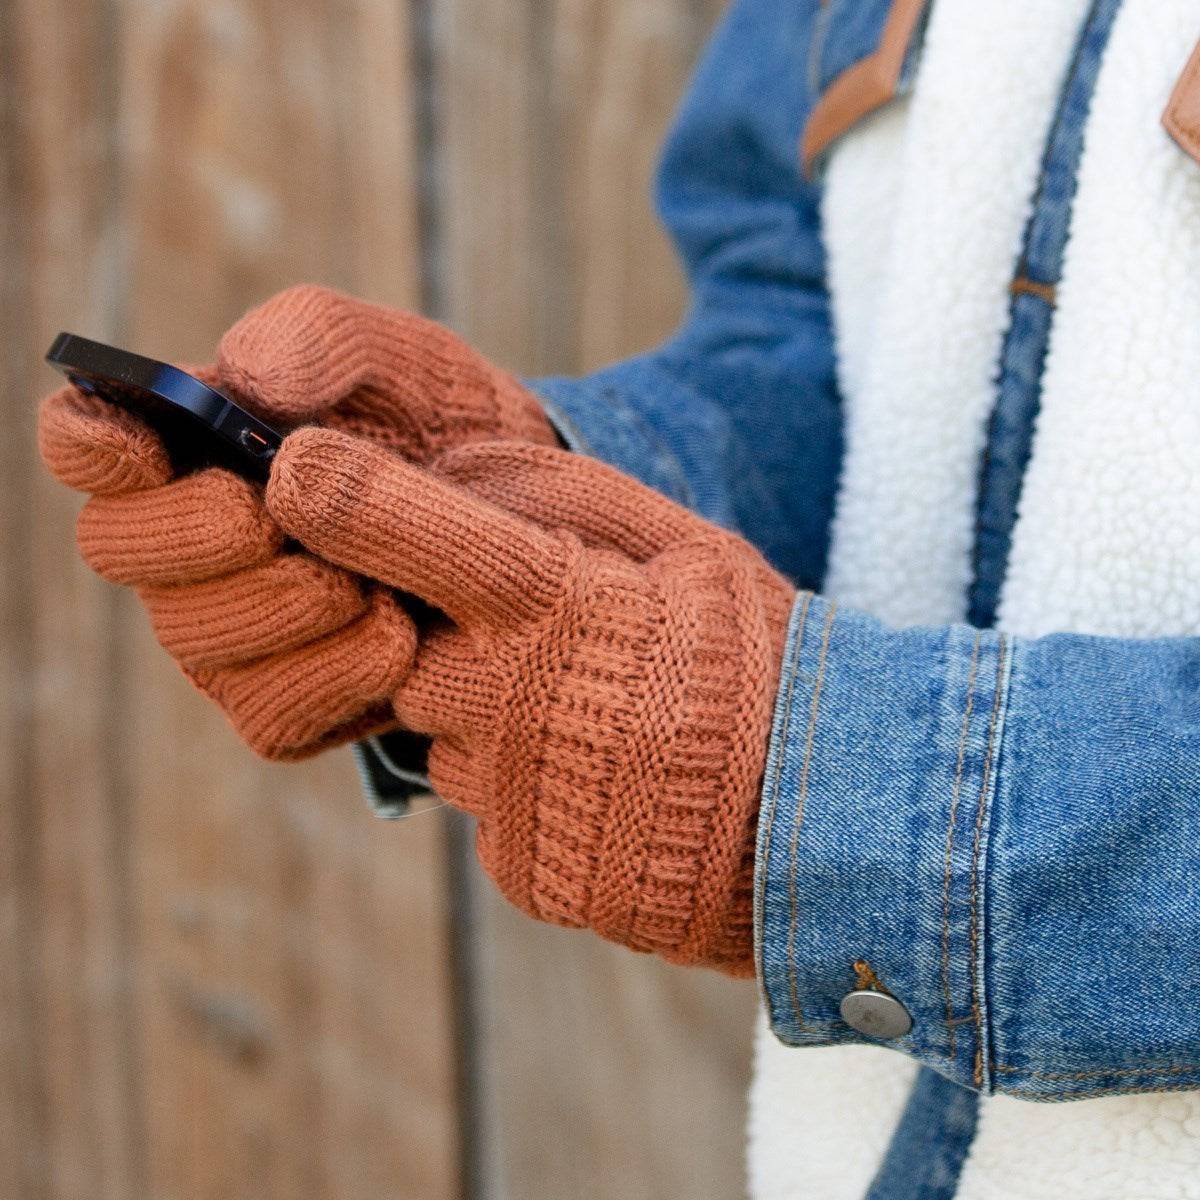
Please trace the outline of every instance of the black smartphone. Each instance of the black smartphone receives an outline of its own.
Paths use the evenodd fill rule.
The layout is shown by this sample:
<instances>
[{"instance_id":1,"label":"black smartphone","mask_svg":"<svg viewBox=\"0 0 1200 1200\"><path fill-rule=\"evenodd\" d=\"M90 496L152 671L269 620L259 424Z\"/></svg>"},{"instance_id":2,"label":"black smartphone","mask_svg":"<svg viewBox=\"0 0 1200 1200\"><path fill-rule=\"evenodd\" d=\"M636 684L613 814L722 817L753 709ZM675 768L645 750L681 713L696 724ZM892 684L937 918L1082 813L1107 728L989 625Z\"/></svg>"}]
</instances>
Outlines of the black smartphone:
<instances>
[{"instance_id":1,"label":"black smartphone","mask_svg":"<svg viewBox=\"0 0 1200 1200\"><path fill-rule=\"evenodd\" d=\"M181 473L207 466L220 466L257 481L265 480L284 434L250 414L218 390L174 366L66 332L59 333L46 355L46 361L65 375L80 390L93 393L141 417L160 435L176 469Z\"/></svg>"}]
</instances>

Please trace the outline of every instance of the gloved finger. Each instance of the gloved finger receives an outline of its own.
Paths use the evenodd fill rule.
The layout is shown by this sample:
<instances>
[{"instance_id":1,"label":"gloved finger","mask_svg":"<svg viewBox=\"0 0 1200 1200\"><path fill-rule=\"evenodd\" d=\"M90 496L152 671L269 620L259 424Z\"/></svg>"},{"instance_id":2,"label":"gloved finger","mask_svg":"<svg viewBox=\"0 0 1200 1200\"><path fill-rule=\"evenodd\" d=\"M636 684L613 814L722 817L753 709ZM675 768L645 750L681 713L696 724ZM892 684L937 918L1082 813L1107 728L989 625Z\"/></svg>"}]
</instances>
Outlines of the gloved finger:
<instances>
[{"instance_id":1,"label":"gloved finger","mask_svg":"<svg viewBox=\"0 0 1200 1200\"><path fill-rule=\"evenodd\" d=\"M449 624L428 630L422 636L413 667L393 699L397 716L405 728L427 735L469 734L487 726L496 704L495 676L474 638Z\"/></svg>"},{"instance_id":2,"label":"gloved finger","mask_svg":"<svg viewBox=\"0 0 1200 1200\"><path fill-rule=\"evenodd\" d=\"M382 590L374 592L368 613L326 637L295 650L237 667L189 672L195 683L221 706L236 731L258 754L271 759L295 759L396 723L389 701L410 667L417 642L415 626L394 597Z\"/></svg>"},{"instance_id":3,"label":"gloved finger","mask_svg":"<svg viewBox=\"0 0 1200 1200\"><path fill-rule=\"evenodd\" d=\"M130 413L94 395L85 394L69 384L47 397L41 404L38 423L38 448L48 469L61 482L74 489L98 495L112 495L165 485L172 475L170 460L158 436L143 422Z\"/></svg>"},{"instance_id":4,"label":"gloved finger","mask_svg":"<svg viewBox=\"0 0 1200 1200\"><path fill-rule=\"evenodd\" d=\"M448 330L415 314L371 304L327 287L305 283L285 290L243 316L222 338L218 353L219 377L263 415L290 422L310 421L362 388L372 389L391 415L403 416L414 404L422 410L453 381L446 368L463 356L464 344Z\"/></svg>"},{"instance_id":5,"label":"gloved finger","mask_svg":"<svg viewBox=\"0 0 1200 1200\"><path fill-rule=\"evenodd\" d=\"M42 401L38 424L39 450L50 472L69 487L96 495L112 495L159 486L172 479L173 471L169 456L158 435L138 415L68 383ZM215 367L190 365L180 367L213 387L217 380Z\"/></svg>"},{"instance_id":6,"label":"gloved finger","mask_svg":"<svg viewBox=\"0 0 1200 1200\"><path fill-rule=\"evenodd\" d=\"M507 441L483 443L456 448L441 456L431 467L438 474L496 506L547 529L569 530L590 547L614 550L638 562L646 562L668 546L695 536L698 519L684 508L604 462L558 448Z\"/></svg>"},{"instance_id":7,"label":"gloved finger","mask_svg":"<svg viewBox=\"0 0 1200 1200\"><path fill-rule=\"evenodd\" d=\"M493 366L449 329L413 313L371 304L325 287L301 284L276 295L238 321L222 339L218 355L221 384L262 417L288 426L313 421L376 441L414 460L427 462L441 446L496 437L502 427L517 439L552 440L553 434L538 404L517 380Z\"/></svg>"},{"instance_id":8,"label":"gloved finger","mask_svg":"<svg viewBox=\"0 0 1200 1200\"><path fill-rule=\"evenodd\" d=\"M282 528L320 557L418 596L463 626L496 628L539 616L559 597L571 562L582 552L577 541L561 534L549 534L367 441L330 429L306 426L287 437L275 458L267 488L267 506Z\"/></svg>"},{"instance_id":9,"label":"gloved finger","mask_svg":"<svg viewBox=\"0 0 1200 1200\"><path fill-rule=\"evenodd\" d=\"M141 585L187 584L209 579L269 561L282 545L283 535L264 507L260 490L236 475L220 469L208 469L149 490L91 498L82 509L77 526L77 539L84 558L97 573L115 583Z\"/></svg>"},{"instance_id":10,"label":"gloved finger","mask_svg":"<svg viewBox=\"0 0 1200 1200\"><path fill-rule=\"evenodd\" d=\"M714 528L678 504L608 464L558 448L512 442L490 442L461 447L447 452L434 463L431 469L486 500L548 530L570 530L589 548L613 550L638 563L647 563L671 546L689 542L702 532L712 536ZM758 557L756 565L764 584L763 595L773 596L775 571L766 560Z\"/></svg>"},{"instance_id":11,"label":"gloved finger","mask_svg":"<svg viewBox=\"0 0 1200 1200\"><path fill-rule=\"evenodd\" d=\"M140 593L160 644L182 665L193 668L218 667L243 663L296 648L341 628L367 611L368 601L358 581L352 576L312 556L297 553L278 556L265 564L192 585L145 587Z\"/></svg>"}]
</instances>

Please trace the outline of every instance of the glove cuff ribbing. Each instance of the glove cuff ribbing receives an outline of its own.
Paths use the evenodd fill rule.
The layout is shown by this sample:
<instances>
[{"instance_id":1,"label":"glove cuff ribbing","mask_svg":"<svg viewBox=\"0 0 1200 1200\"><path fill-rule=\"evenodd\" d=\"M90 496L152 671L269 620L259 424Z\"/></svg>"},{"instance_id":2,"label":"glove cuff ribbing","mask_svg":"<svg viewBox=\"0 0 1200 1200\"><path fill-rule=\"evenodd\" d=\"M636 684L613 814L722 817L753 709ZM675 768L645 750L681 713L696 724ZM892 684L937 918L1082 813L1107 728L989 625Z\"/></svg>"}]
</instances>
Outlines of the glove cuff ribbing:
<instances>
[{"instance_id":1,"label":"glove cuff ribbing","mask_svg":"<svg viewBox=\"0 0 1200 1200\"><path fill-rule=\"evenodd\" d=\"M506 779L497 775L496 807L481 824L479 850L485 866L512 901L539 919L595 930L607 939L684 964L708 965L739 976L752 974L752 880L756 816L775 688L793 590L746 546L722 534L672 547L642 571L615 571L601 580L580 580L581 589L604 588L605 605L567 602L556 629L541 643L508 699L501 758L510 765ZM570 660L547 672L556 645L570 648ZM524 746L522 731L539 730Z\"/></svg>"}]
</instances>

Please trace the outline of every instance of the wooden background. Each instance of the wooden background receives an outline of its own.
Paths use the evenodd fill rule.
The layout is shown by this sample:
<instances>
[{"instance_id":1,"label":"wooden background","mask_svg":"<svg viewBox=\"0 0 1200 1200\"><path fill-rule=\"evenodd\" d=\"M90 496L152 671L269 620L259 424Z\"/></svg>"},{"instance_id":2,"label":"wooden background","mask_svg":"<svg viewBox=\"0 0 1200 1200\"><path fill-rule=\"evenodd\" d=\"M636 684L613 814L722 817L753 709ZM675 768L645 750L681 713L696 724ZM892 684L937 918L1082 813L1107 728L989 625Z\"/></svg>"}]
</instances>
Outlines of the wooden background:
<instances>
[{"instance_id":1,"label":"wooden background","mask_svg":"<svg viewBox=\"0 0 1200 1200\"><path fill-rule=\"evenodd\" d=\"M287 283L312 278L444 318L505 364L523 372L582 371L648 345L672 327L683 299L677 270L649 209L648 186L658 142L720 0L3 0L0 6L0 380L5 435L0 445L0 654L0 1196L8 1200L205 1200L212 1198L734 1197L741 1194L742 1122L753 1001L749 987L673 970L575 934L539 927L503 908L463 851L470 834L445 808L388 825L368 816L346 753L297 769L258 764L173 671L129 597L91 577L72 552L75 499L43 475L33 449L34 400L53 383L39 356L61 326L169 359L202 360L239 312Z\"/></svg>"}]
</instances>

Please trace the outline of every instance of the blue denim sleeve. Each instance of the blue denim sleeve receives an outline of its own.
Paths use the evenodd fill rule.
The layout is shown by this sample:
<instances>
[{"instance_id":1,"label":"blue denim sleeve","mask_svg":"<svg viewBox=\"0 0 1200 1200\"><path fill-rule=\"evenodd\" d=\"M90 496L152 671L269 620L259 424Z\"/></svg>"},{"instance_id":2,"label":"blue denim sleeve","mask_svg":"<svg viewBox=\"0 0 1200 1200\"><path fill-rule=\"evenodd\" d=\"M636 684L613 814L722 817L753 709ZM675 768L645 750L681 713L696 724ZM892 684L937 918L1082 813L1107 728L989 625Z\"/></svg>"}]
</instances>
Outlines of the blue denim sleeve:
<instances>
[{"instance_id":1,"label":"blue denim sleeve","mask_svg":"<svg viewBox=\"0 0 1200 1200\"><path fill-rule=\"evenodd\" d=\"M1024 640L964 626L891 630L870 618L803 593L792 615L760 816L756 888L756 954L772 1028L789 1045L867 1041L841 1019L840 1001L863 985L891 993L910 1012L912 1030L889 1043L959 1084L1043 1100L1200 1086L1200 676L1200 640L1129 640L1070 635Z\"/></svg>"},{"instance_id":2,"label":"blue denim sleeve","mask_svg":"<svg viewBox=\"0 0 1200 1200\"><path fill-rule=\"evenodd\" d=\"M820 0L736 0L715 35L698 69L664 153L657 188L658 209L681 255L692 288L690 313L678 333L652 352L584 377L531 380L568 445L605 459L709 519L742 533L797 582L815 587L823 573L841 445L841 417L834 379L834 355L816 187L803 181L797 146L812 100L805 66Z\"/></svg>"}]
</instances>

